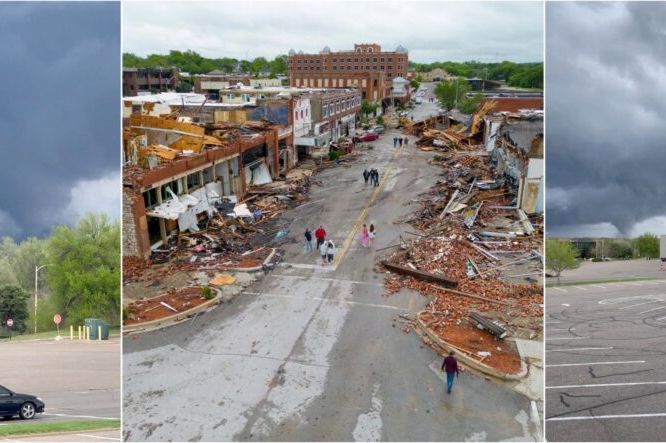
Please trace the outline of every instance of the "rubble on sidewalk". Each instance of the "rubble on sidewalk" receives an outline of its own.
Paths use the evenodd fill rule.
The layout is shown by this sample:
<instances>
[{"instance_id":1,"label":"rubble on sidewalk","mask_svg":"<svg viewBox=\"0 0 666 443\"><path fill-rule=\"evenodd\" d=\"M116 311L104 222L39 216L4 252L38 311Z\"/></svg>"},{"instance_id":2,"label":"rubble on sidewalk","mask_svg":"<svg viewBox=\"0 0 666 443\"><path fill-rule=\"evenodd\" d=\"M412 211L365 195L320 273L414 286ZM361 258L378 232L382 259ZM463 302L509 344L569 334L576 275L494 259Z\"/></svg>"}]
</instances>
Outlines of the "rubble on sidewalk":
<instances>
[{"instance_id":1,"label":"rubble on sidewalk","mask_svg":"<svg viewBox=\"0 0 666 443\"><path fill-rule=\"evenodd\" d=\"M482 143L481 117L493 107L488 105L479 118L474 118L471 126L455 125L442 130L421 123L405 130L414 131L422 137L416 144L426 151L439 151L430 161L442 168L441 179L428 191L412 202L421 206L403 220L421 231L415 238L403 243L399 249L385 255L377 270L389 274L385 280L385 288L390 295L404 288L415 290L432 299L417 319L426 325L439 338L461 350L470 357L508 373L517 373L521 367L517 351L505 339L520 331L535 336L542 335L543 297L542 275L543 269L543 215L536 212L529 214L519 208L518 197L508 178L496 169Z\"/></svg>"}]
</instances>

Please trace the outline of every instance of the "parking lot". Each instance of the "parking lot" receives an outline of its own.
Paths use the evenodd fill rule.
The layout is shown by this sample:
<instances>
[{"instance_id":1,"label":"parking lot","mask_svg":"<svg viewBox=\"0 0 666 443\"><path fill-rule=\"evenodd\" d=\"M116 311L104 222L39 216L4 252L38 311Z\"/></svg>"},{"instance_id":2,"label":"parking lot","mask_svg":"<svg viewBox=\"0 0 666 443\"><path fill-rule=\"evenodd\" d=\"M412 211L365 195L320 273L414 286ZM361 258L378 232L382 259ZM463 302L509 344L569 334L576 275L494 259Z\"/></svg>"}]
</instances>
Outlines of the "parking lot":
<instances>
[{"instance_id":1,"label":"parking lot","mask_svg":"<svg viewBox=\"0 0 666 443\"><path fill-rule=\"evenodd\" d=\"M4 342L0 344L0 384L16 392L40 396L46 404L46 413L37 415L32 421L22 421L17 419L7 420L0 419L0 426L7 424L35 423L39 421L120 418L120 339L116 337L108 341L48 340Z\"/></svg>"},{"instance_id":2,"label":"parking lot","mask_svg":"<svg viewBox=\"0 0 666 443\"><path fill-rule=\"evenodd\" d=\"M666 427L666 280L594 284L547 289L546 350L546 433L548 441L663 441Z\"/></svg>"}]
</instances>

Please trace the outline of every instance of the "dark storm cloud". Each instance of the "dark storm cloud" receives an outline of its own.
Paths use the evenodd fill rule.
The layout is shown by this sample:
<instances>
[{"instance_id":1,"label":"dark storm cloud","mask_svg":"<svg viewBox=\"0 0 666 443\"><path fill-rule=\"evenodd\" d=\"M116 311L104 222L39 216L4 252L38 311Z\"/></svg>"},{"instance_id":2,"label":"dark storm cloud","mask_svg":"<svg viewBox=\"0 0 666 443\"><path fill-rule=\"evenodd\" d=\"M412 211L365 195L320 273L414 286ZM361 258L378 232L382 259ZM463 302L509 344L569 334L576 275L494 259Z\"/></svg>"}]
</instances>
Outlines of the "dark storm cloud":
<instances>
[{"instance_id":1,"label":"dark storm cloud","mask_svg":"<svg viewBox=\"0 0 666 443\"><path fill-rule=\"evenodd\" d=\"M654 220L653 229L664 229L662 216L666 215L666 30L666 3L548 3L546 8L547 180L547 224L552 234L564 226L612 223L622 234L629 234L639 222Z\"/></svg>"},{"instance_id":2,"label":"dark storm cloud","mask_svg":"<svg viewBox=\"0 0 666 443\"><path fill-rule=\"evenodd\" d=\"M76 208L77 202L71 201L72 191L79 182L107 177L119 168L119 96L120 7L118 3L0 3L0 83L2 87L0 114L0 233L21 236L47 234L53 224L66 221L64 210Z\"/></svg>"}]
</instances>

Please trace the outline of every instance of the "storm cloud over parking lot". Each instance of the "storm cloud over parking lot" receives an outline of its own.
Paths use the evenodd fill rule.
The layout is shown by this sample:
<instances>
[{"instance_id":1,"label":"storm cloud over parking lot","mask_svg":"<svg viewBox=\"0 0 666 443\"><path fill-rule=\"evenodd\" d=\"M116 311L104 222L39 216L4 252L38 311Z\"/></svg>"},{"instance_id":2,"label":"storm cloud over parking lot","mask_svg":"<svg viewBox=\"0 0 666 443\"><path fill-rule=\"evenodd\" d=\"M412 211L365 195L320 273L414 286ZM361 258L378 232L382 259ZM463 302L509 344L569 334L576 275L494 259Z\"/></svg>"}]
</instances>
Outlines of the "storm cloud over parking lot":
<instances>
[{"instance_id":1,"label":"storm cloud over parking lot","mask_svg":"<svg viewBox=\"0 0 666 443\"><path fill-rule=\"evenodd\" d=\"M0 59L2 63L0 77L3 87L2 106L0 110L0 143L2 154L0 166L0 236L8 235L18 238L47 235L55 224L71 224L86 211L105 212L113 219L118 218L120 203L119 157L120 139L120 8L119 3L75 3L0 3Z\"/></svg>"},{"instance_id":2,"label":"storm cloud over parking lot","mask_svg":"<svg viewBox=\"0 0 666 443\"><path fill-rule=\"evenodd\" d=\"M546 8L546 20L547 168L547 222L549 235L575 236L636 235L648 231L658 234L666 234L666 183L665 179L666 149L664 138L666 121L666 3L570 3L548 2Z\"/></svg>"}]
</instances>

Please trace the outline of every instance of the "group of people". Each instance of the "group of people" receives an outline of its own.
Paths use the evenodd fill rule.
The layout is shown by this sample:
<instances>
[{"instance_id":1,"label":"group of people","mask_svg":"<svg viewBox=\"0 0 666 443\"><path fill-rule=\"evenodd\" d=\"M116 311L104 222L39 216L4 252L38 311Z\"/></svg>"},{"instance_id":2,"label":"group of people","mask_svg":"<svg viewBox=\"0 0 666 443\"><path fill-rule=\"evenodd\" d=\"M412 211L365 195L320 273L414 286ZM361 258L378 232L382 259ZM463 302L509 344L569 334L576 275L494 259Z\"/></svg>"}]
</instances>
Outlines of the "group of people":
<instances>
[{"instance_id":1,"label":"group of people","mask_svg":"<svg viewBox=\"0 0 666 443\"><path fill-rule=\"evenodd\" d=\"M333 262L336 252L336 248L334 242L331 240L326 240L326 231L321 224L314 232L314 234L316 241L316 248L320 253L322 260L322 267ZM304 235L306 242L306 252L310 253L313 251L312 240L312 231L308 228L306 228Z\"/></svg>"},{"instance_id":2,"label":"group of people","mask_svg":"<svg viewBox=\"0 0 666 443\"><path fill-rule=\"evenodd\" d=\"M369 179L375 187L379 186L379 172L375 169L374 168L369 171L366 168L363 173L363 176L366 186L368 182Z\"/></svg>"},{"instance_id":3,"label":"group of people","mask_svg":"<svg viewBox=\"0 0 666 443\"><path fill-rule=\"evenodd\" d=\"M393 139L393 145L395 149L398 145L401 147L403 146L403 142L404 143L406 147L408 143L408 138L406 137L400 137L394 136Z\"/></svg>"},{"instance_id":4,"label":"group of people","mask_svg":"<svg viewBox=\"0 0 666 443\"><path fill-rule=\"evenodd\" d=\"M369 229L364 222L361 232L360 237L360 242L362 246L367 248L368 246L372 246L373 241L376 235L374 224L370 224Z\"/></svg>"}]
</instances>

